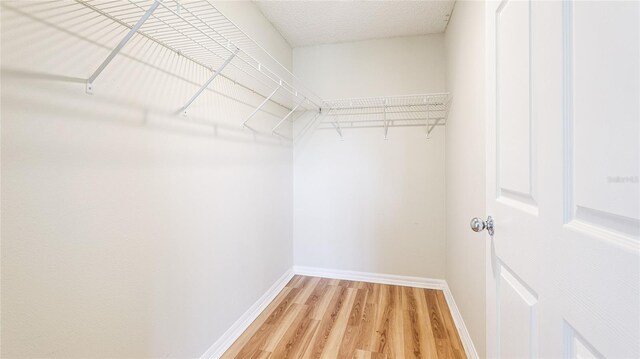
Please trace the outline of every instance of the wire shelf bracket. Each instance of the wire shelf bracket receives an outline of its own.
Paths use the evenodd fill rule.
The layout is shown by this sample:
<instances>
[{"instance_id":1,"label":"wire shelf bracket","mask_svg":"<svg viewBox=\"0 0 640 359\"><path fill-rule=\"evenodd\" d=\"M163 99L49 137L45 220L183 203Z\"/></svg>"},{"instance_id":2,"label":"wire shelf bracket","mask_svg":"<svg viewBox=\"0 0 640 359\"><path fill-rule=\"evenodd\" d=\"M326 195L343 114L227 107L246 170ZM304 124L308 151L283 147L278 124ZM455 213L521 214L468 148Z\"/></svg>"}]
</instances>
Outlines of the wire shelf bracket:
<instances>
[{"instance_id":1,"label":"wire shelf bracket","mask_svg":"<svg viewBox=\"0 0 640 359\"><path fill-rule=\"evenodd\" d=\"M298 144L306 134L309 130L309 129L313 127L319 117L323 115L321 108L319 111L318 110L309 122L305 125L295 137L294 140L294 145Z\"/></svg>"},{"instance_id":2,"label":"wire shelf bracket","mask_svg":"<svg viewBox=\"0 0 640 359\"><path fill-rule=\"evenodd\" d=\"M435 125L430 128L429 129L430 117L430 112L427 100L425 97L424 102L427 104L425 113L426 123L426 132L425 136L428 140L430 138L430 134L433 129L435 126ZM437 121L436 124L437 126Z\"/></svg>"},{"instance_id":3,"label":"wire shelf bracket","mask_svg":"<svg viewBox=\"0 0 640 359\"><path fill-rule=\"evenodd\" d=\"M277 129L283 124L285 120L291 116L303 103L307 101L306 97L305 99L304 97L291 111L274 126L271 131L272 134L275 134Z\"/></svg>"},{"instance_id":4,"label":"wire shelf bracket","mask_svg":"<svg viewBox=\"0 0 640 359\"><path fill-rule=\"evenodd\" d=\"M181 108L181 112L186 116L186 110L213 81L223 70L231 61L235 57L239 51L239 49L236 49L214 72L212 75L200 88L185 105Z\"/></svg>"},{"instance_id":5,"label":"wire shelf bracket","mask_svg":"<svg viewBox=\"0 0 640 359\"><path fill-rule=\"evenodd\" d=\"M277 86L269 96L264 99L244 121L242 124L243 129L244 128L248 128L247 123L268 101L272 98L281 87L282 83L280 81L280 85Z\"/></svg>"},{"instance_id":6,"label":"wire shelf bracket","mask_svg":"<svg viewBox=\"0 0 640 359\"><path fill-rule=\"evenodd\" d=\"M162 0L155 0L146 12L142 16L137 22L123 38L119 43L111 52L107 57L88 79L86 85L86 92L89 94L93 94L93 83L97 78L116 56L135 34L139 31L142 26L159 6Z\"/></svg>"},{"instance_id":7,"label":"wire shelf bracket","mask_svg":"<svg viewBox=\"0 0 640 359\"><path fill-rule=\"evenodd\" d=\"M426 138L430 140L430 136L431 132L435 129L435 127L439 125L440 121L444 119L446 120L448 117L448 111L449 113L451 99L446 100L445 106L444 115L445 116L436 118L434 123L429 127L428 126L430 118L429 113L430 115L429 106L427 106L427 124L428 130L427 128Z\"/></svg>"},{"instance_id":8,"label":"wire shelf bracket","mask_svg":"<svg viewBox=\"0 0 640 359\"><path fill-rule=\"evenodd\" d=\"M344 139L341 128L339 122L340 121L336 121L332 123L336 131L340 137L340 140L344 140Z\"/></svg>"},{"instance_id":9,"label":"wire shelf bracket","mask_svg":"<svg viewBox=\"0 0 640 359\"><path fill-rule=\"evenodd\" d=\"M334 117L334 121L330 122L330 123L332 126L336 131L340 138L340 140L344 140L343 133L342 135L342 130L340 125L339 120ZM331 117L332 116L331 114L334 109L333 108L329 108L329 109L327 112L327 117Z\"/></svg>"},{"instance_id":10,"label":"wire shelf bracket","mask_svg":"<svg viewBox=\"0 0 640 359\"><path fill-rule=\"evenodd\" d=\"M384 130L384 140L388 140L388 135L389 121L387 121L387 105L386 107L387 102L386 99L382 102L384 103L383 112Z\"/></svg>"},{"instance_id":11,"label":"wire shelf bracket","mask_svg":"<svg viewBox=\"0 0 640 359\"><path fill-rule=\"evenodd\" d=\"M440 123L441 119L442 118L437 118L434 123L430 126L427 132L427 139L430 139L430 135L434 128Z\"/></svg>"}]
</instances>

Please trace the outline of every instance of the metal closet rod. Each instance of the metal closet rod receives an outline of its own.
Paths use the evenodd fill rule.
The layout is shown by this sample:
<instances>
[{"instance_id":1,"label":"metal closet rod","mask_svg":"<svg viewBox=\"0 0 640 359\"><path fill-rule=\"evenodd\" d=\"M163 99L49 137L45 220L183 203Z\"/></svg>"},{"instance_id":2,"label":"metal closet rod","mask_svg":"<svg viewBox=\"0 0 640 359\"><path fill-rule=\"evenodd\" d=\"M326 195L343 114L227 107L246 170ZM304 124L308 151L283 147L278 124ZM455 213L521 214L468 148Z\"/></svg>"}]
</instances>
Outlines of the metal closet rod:
<instances>
[{"instance_id":1,"label":"metal closet rod","mask_svg":"<svg viewBox=\"0 0 640 359\"><path fill-rule=\"evenodd\" d=\"M82 0L74 0L78 3L100 14L125 27L130 29L129 33L127 34L88 80L87 87L87 92L93 92L92 84L95 80L111 61L135 34L139 34L163 47L180 55L211 71L210 67L172 47L140 30L145 21L152 16L156 8L161 5L168 10L193 27L199 30L196 26L164 5L161 0L155 0L151 6L138 21L135 25L131 26L118 18L111 15ZM265 96L257 90L241 83L222 73L215 72L217 75L225 78L237 85L265 99L265 102L269 101L290 111L290 107L275 100L269 96ZM277 84L278 88L284 88L293 95L297 97L298 93L291 90L287 87L293 87L281 79L276 80L259 69L256 69L260 73ZM236 68L259 81L261 81L237 66ZM256 68L242 59L248 65L255 69ZM217 40L210 37L209 38L219 44ZM166 23L162 20L154 16L159 21ZM228 51L233 52L231 48L226 48ZM317 106L312 100L308 101ZM249 54L246 55L255 61ZM265 67L266 71L273 72ZM235 55L239 49L236 48ZM213 53L219 57L223 56ZM258 63L260 68L264 67ZM137 4L132 4L140 8ZM197 43L198 42L192 39L191 40ZM223 37L221 34L217 34Z\"/></svg>"}]
</instances>

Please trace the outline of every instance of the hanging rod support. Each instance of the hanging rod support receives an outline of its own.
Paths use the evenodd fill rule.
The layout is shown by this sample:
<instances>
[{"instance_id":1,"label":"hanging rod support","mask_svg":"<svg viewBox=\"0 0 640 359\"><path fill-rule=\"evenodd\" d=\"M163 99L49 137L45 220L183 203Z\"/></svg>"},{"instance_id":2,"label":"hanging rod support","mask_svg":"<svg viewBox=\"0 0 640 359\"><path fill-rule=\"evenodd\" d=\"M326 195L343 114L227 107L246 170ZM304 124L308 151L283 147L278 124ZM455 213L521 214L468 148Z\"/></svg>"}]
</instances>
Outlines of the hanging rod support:
<instances>
[{"instance_id":1,"label":"hanging rod support","mask_svg":"<svg viewBox=\"0 0 640 359\"><path fill-rule=\"evenodd\" d=\"M275 132L282 124L288 118L306 101L306 98L303 98L290 112L273 127L271 131L272 134L275 134Z\"/></svg>"},{"instance_id":2,"label":"hanging rod support","mask_svg":"<svg viewBox=\"0 0 640 359\"><path fill-rule=\"evenodd\" d=\"M93 91L93 83L96 79L122 49L129 41L139 30L146 21L152 14L157 8L162 0L155 0L149 8L138 21L130 30L120 42L112 51L102 63L88 79L86 86L86 92L92 95Z\"/></svg>"},{"instance_id":3,"label":"hanging rod support","mask_svg":"<svg viewBox=\"0 0 640 359\"><path fill-rule=\"evenodd\" d=\"M240 49L237 48L215 71L212 75L184 106L182 107L181 111L186 114L187 109L196 99L211 83L221 72L231 61L236 55Z\"/></svg>"},{"instance_id":4,"label":"hanging rod support","mask_svg":"<svg viewBox=\"0 0 640 359\"><path fill-rule=\"evenodd\" d=\"M278 85L269 96L264 99L260 104L245 120L242 124L242 128L247 128L247 122L265 105L276 93L279 89L280 89L281 85Z\"/></svg>"}]
</instances>

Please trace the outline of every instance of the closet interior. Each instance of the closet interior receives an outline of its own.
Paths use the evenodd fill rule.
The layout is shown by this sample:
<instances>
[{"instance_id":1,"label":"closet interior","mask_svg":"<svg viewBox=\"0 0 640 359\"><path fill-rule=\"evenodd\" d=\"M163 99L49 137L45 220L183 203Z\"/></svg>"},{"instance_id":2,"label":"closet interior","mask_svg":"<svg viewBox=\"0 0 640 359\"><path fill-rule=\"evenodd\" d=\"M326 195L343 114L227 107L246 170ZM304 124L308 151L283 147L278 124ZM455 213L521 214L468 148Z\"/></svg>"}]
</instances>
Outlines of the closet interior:
<instances>
[{"instance_id":1,"label":"closet interior","mask_svg":"<svg viewBox=\"0 0 640 359\"><path fill-rule=\"evenodd\" d=\"M325 307L316 309L314 320L331 317L332 303L342 297L352 306L367 298L375 309L374 293L380 293L380 311L390 302L417 297L411 311L427 312L427 302L439 309L435 319L447 325L440 335L452 344L451 355L462 357L474 351L468 332L457 333L464 323L445 281L445 130L454 98L447 92L444 32L453 8L453 2L364 4L377 14L390 13L399 19L416 10L412 22L420 24L424 15L433 13L432 30L393 32L400 24L392 22L386 35L295 47L265 15L267 6L304 6L300 3L222 2L207 0L65 0L59 1L2 1L3 181L16 186L3 196L3 235L15 239L4 246L3 272L14 274L2 285L12 289L2 302L15 310L3 317L13 324L2 353L46 357L51 353L67 356L153 357L164 356L197 357L250 357L268 351L275 359L286 346L277 329L269 345L252 347L251 323L288 323L267 318L281 302L280 293L297 293L296 306L316 297ZM430 323L415 323L421 340L435 343ZM17 317L34 306L43 309L25 322ZM341 344L336 341L324 348L309 346L330 356ZM349 357L371 352L355 346L344 349ZM343 314L361 315L350 307ZM33 330L43 335L34 342Z\"/></svg>"}]
</instances>

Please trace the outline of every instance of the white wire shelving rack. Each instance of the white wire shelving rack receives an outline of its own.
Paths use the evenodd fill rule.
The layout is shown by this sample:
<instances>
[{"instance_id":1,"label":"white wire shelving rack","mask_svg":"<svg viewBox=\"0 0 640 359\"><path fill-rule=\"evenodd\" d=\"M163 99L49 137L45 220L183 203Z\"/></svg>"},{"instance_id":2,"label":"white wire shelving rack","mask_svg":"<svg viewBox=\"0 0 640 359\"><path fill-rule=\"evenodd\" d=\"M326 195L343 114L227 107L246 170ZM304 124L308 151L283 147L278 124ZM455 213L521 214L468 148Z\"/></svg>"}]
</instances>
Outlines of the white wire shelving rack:
<instances>
[{"instance_id":1,"label":"white wire shelving rack","mask_svg":"<svg viewBox=\"0 0 640 359\"><path fill-rule=\"evenodd\" d=\"M185 98L182 106L176 109L176 113L186 113L193 102L219 77L224 78L262 98L250 114L242 119L242 126L252 130L248 124L267 103L272 103L284 109L286 113L271 129L272 134L278 135L277 129L287 120L292 121L301 118L300 113L312 113L312 118L300 133L305 134L309 128L335 130L342 139L342 130L362 128L382 128L386 140L391 127L423 126L427 137L438 127L446 123L450 100L449 94L444 93L324 100L308 88L270 54L217 9L209 0L69 0L64 2L18 2L22 11L36 18L54 18L61 14L76 14L86 19L89 12L91 21L101 18L123 27L123 33L106 57L95 68L86 81L86 91L92 94L96 89L93 85L114 73L105 70L135 36L140 36L182 56L210 72L209 77L189 98Z\"/></svg>"},{"instance_id":2,"label":"white wire shelving rack","mask_svg":"<svg viewBox=\"0 0 640 359\"><path fill-rule=\"evenodd\" d=\"M330 129L335 130L342 140L343 136L342 130L360 128L383 128L384 139L388 139L390 127L424 127L427 139L437 126L444 126L446 122L451 99L448 93L436 93L434 94L425 94L360 98L347 98L323 101L322 110L322 119L316 129L325 130Z\"/></svg>"},{"instance_id":3,"label":"white wire shelving rack","mask_svg":"<svg viewBox=\"0 0 640 359\"><path fill-rule=\"evenodd\" d=\"M87 92L93 93L94 85L112 61L135 35L143 36L210 70L211 76L184 104L178 111L185 113L189 107L214 80L218 76L227 78L262 97L262 101L248 117L244 119L243 126L248 127L247 122L268 102L272 102L288 110L288 114L272 129L273 133L295 110L320 111L322 99L300 83L295 76L252 39L240 29L207 0L75 0L77 4L82 5L129 29L127 33L87 80Z\"/></svg>"}]
</instances>

